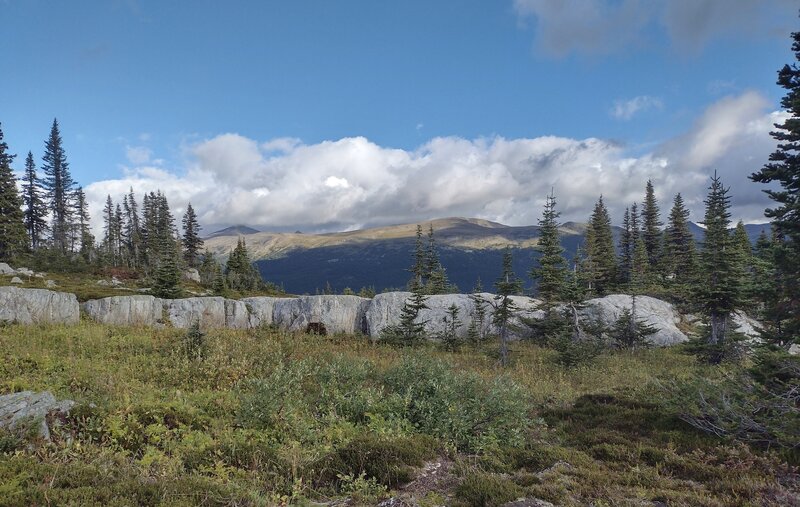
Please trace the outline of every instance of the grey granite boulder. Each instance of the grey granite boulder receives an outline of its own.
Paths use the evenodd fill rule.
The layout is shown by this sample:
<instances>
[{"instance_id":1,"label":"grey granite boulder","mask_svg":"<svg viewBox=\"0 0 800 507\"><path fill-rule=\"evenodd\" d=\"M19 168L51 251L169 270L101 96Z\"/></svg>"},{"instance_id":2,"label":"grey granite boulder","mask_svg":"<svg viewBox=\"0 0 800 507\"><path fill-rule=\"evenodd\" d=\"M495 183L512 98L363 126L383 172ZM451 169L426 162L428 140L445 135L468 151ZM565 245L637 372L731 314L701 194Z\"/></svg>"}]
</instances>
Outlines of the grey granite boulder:
<instances>
[{"instance_id":1,"label":"grey granite boulder","mask_svg":"<svg viewBox=\"0 0 800 507\"><path fill-rule=\"evenodd\" d=\"M397 291L377 294L371 301L366 311L365 318L366 322L367 334L374 339L379 338L383 330L388 327L400 324L400 312L407 299L411 296L410 292Z\"/></svg>"},{"instance_id":2,"label":"grey granite boulder","mask_svg":"<svg viewBox=\"0 0 800 507\"><path fill-rule=\"evenodd\" d=\"M636 296L637 318L656 328L657 332L647 338L652 344L664 346L677 344L688 340L687 336L677 327L681 320L680 316L671 303L647 296ZM583 322L596 322L606 327L613 326L625 308L631 309L632 299L631 295L615 294L586 301L579 314Z\"/></svg>"},{"instance_id":3,"label":"grey granite boulder","mask_svg":"<svg viewBox=\"0 0 800 507\"><path fill-rule=\"evenodd\" d=\"M10 283L16 285L21 285L24 283L22 279L17 276L15 276L11 279Z\"/></svg>"},{"instance_id":4,"label":"grey granite boulder","mask_svg":"<svg viewBox=\"0 0 800 507\"><path fill-rule=\"evenodd\" d=\"M249 327L254 328L262 326L271 326L273 323L273 315L275 303L282 299L293 299L291 298L259 297L251 297L240 300L245 304L249 314Z\"/></svg>"},{"instance_id":5,"label":"grey granite boulder","mask_svg":"<svg viewBox=\"0 0 800 507\"><path fill-rule=\"evenodd\" d=\"M751 340L758 340L762 337L760 331L762 328L761 324L757 321L748 316L744 311L736 311L731 316L731 322L735 331L742 334Z\"/></svg>"},{"instance_id":6,"label":"grey granite boulder","mask_svg":"<svg viewBox=\"0 0 800 507\"><path fill-rule=\"evenodd\" d=\"M83 303L82 308L85 314L94 321L105 324L125 326L155 326L163 323L163 311L162 300L149 295L132 295L130 296L116 296L95 300L91 300Z\"/></svg>"},{"instance_id":7,"label":"grey granite boulder","mask_svg":"<svg viewBox=\"0 0 800 507\"><path fill-rule=\"evenodd\" d=\"M32 423L39 425L39 436L47 440L50 440L50 430L47 420L47 416L53 414L66 415L75 403L70 400L57 401L53 395L48 391L37 393L30 391L24 391L0 396L0 427L12 430L21 424Z\"/></svg>"},{"instance_id":8,"label":"grey granite boulder","mask_svg":"<svg viewBox=\"0 0 800 507\"><path fill-rule=\"evenodd\" d=\"M33 289L13 287L0 287L0 321L4 321L22 324L78 324L80 310L76 295L43 289Z\"/></svg>"},{"instance_id":9,"label":"grey granite boulder","mask_svg":"<svg viewBox=\"0 0 800 507\"><path fill-rule=\"evenodd\" d=\"M197 322L201 328L222 328L226 326L226 316L225 299L221 297L194 297L190 298L169 300L167 299L163 300L163 306L169 322L173 327L185 329L190 327Z\"/></svg>"},{"instance_id":10,"label":"grey granite boulder","mask_svg":"<svg viewBox=\"0 0 800 507\"><path fill-rule=\"evenodd\" d=\"M17 272L6 263L0 263L0 275L6 275L8 276L17 274L15 273Z\"/></svg>"},{"instance_id":11,"label":"grey granite boulder","mask_svg":"<svg viewBox=\"0 0 800 507\"><path fill-rule=\"evenodd\" d=\"M351 295L321 295L319 296L305 296L297 298L280 298L275 300L273 308L273 324L290 331L310 331L320 332L324 329L327 334L339 333L354 334L365 332L365 314L370 303L369 299Z\"/></svg>"},{"instance_id":12,"label":"grey granite boulder","mask_svg":"<svg viewBox=\"0 0 800 507\"><path fill-rule=\"evenodd\" d=\"M250 316L248 308L245 302L237 300L225 299L224 301L225 319L225 327L233 329L246 329L250 327Z\"/></svg>"},{"instance_id":13,"label":"grey granite boulder","mask_svg":"<svg viewBox=\"0 0 800 507\"><path fill-rule=\"evenodd\" d=\"M183 272L183 278L187 280L199 283L201 282L199 271L195 268L189 268Z\"/></svg>"},{"instance_id":14,"label":"grey granite boulder","mask_svg":"<svg viewBox=\"0 0 800 507\"><path fill-rule=\"evenodd\" d=\"M444 332L450 319L449 308L454 305L458 310L458 318L461 322L456 331L458 336L465 337L470 324L476 317L476 306L473 298L466 294L427 295L426 304L429 308L421 310L417 318L417 322L424 322L426 331L432 339ZM402 307L410 296L411 292L389 292L376 295L366 312L367 333L374 338L379 338L382 331L387 327L399 324ZM523 322L522 318L533 319L543 318L544 313L537 309L540 301L524 296L509 296L516 307L515 316L511 321L511 339L524 338L530 334L528 327ZM482 331L486 334L496 334L497 330L491 319L497 304L494 294L482 293L475 296L484 301L485 315Z\"/></svg>"}]
</instances>

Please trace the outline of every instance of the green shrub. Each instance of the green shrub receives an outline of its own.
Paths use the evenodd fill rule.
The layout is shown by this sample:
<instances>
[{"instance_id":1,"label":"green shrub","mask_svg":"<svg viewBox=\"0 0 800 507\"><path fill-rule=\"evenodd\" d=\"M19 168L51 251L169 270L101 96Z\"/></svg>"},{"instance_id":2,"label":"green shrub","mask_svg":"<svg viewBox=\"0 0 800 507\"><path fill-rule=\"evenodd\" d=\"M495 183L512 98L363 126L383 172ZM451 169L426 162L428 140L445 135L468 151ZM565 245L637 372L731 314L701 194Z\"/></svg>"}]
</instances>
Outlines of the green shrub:
<instances>
[{"instance_id":1,"label":"green shrub","mask_svg":"<svg viewBox=\"0 0 800 507\"><path fill-rule=\"evenodd\" d=\"M425 460L436 456L437 444L432 438L420 435L403 437L389 437L367 433L359 436L328 458L324 467L327 471L325 475L330 480L347 476L356 477L363 475L368 478L373 478L379 483L390 487L409 482L412 478L413 467L420 467Z\"/></svg>"},{"instance_id":2,"label":"green shrub","mask_svg":"<svg viewBox=\"0 0 800 507\"><path fill-rule=\"evenodd\" d=\"M600 340L593 338L588 338L584 340L574 340L570 335L559 335L548 340L549 345L557 352L555 359L558 364L567 368L573 368L590 362L603 352L604 346Z\"/></svg>"},{"instance_id":3,"label":"green shrub","mask_svg":"<svg viewBox=\"0 0 800 507\"><path fill-rule=\"evenodd\" d=\"M473 507L490 507L499 506L503 504L514 500L524 494L523 490L511 480L498 477L492 474L478 473L468 475L456 489L456 497L461 505Z\"/></svg>"},{"instance_id":4,"label":"green shrub","mask_svg":"<svg viewBox=\"0 0 800 507\"><path fill-rule=\"evenodd\" d=\"M409 355L386 373L384 380L389 395L386 403L390 414L407 419L422 433L441 438L462 450L476 451L496 440L510 445L522 444L526 430L530 427L529 403L524 389L506 376L487 380L472 372L456 372L448 364L420 355Z\"/></svg>"}]
</instances>

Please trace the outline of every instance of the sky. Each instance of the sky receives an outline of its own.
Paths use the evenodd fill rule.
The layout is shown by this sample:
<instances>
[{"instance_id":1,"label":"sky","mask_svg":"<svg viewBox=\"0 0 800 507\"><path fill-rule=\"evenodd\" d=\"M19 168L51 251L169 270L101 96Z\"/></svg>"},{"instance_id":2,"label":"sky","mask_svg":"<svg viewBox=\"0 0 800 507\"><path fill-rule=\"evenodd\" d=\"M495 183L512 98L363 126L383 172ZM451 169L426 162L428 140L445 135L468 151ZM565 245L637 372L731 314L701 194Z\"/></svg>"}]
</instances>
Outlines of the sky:
<instances>
[{"instance_id":1,"label":"sky","mask_svg":"<svg viewBox=\"0 0 800 507\"><path fill-rule=\"evenodd\" d=\"M642 200L646 181L652 179L665 218L675 193L682 192L696 222L701 220L710 175L716 171L731 190L734 219L760 223L770 200L746 176L762 167L775 145L768 132L787 115L779 109L783 91L775 83L779 67L794 62L789 33L800 29L797 0L407 0L395 3L366 0L227 1L85 0L79 2L0 0L2 75L0 79L0 122L19 172L29 150L40 165L44 142L57 117L73 177L85 188L96 230L107 194L117 202L131 186L137 194L162 190L179 218L190 201L206 233L231 224L245 224L262 230L318 232L344 230L454 216L479 217L511 225L534 225L552 188L564 220L586 221L601 193L617 224L626 206Z\"/></svg>"}]
</instances>

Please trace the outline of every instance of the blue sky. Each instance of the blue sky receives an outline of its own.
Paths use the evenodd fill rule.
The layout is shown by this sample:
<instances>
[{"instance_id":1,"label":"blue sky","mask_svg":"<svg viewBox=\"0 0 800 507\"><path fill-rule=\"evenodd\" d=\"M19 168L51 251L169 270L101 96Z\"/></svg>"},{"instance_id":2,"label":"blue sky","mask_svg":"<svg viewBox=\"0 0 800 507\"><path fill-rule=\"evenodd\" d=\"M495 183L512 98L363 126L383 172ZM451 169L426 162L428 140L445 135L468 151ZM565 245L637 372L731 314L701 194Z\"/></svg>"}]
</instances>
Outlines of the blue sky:
<instances>
[{"instance_id":1,"label":"blue sky","mask_svg":"<svg viewBox=\"0 0 800 507\"><path fill-rule=\"evenodd\" d=\"M96 211L108 192L115 198L131 184L139 192L162 188L178 211L191 199L207 228L242 222L266 229L335 230L453 215L478 216L513 224L534 223L547 190L554 186L567 219L581 219L601 192L617 214L642 194L643 182L652 177L663 202L681 190L699 214L706 183L701 179L717 168L732 187L738 217L756 221L767 202L745 176L760 167L773 145L766 134L776 117L782 92L774 83L777 69L791 61L789 31L799 29L796 2L748 0L570 0L348 1L236 2L82 1L0 0L4 70L0 85L0 123L20 169L28 149L39 161L52 118L58 117L74 177L86 188Z\"/></svg>"}]
</instances>

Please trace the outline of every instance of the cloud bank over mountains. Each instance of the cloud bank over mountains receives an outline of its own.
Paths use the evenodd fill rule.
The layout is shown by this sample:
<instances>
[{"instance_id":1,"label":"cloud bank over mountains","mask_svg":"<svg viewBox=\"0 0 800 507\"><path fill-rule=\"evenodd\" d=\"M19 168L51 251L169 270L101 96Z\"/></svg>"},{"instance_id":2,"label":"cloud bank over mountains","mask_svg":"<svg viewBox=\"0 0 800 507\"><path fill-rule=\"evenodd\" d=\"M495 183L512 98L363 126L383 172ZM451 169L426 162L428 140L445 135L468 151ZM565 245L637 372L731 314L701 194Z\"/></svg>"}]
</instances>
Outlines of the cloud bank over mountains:
<instances>
[{"instance_id":1,"label":"cloud bank over mountains","mask_svg":"<svg viewBox=\"0 0 800 507\"><path fill-rule=\"evenodd\" d=\"M600 193L611 210L613 221L619 224L624 207L642 199L646 181L652 178L665 218L675 193L682 192L696 222L701 220L709 176L716 170L732 190L733 216L748 221L763 221L763 209L770 204L759 186L746 177L761 167L776 144L768 135L774 123L784 121L786 113L768 111L768 101L755 91L723 98L709 107L686 133L644 152L598 138L576 139L549 136L527 139L436 137L409 151L379 145L361 136L310 144L288 138L259 141L230 132L184 146L184 167L166 167L145 147L128 147L129 164L121 178L94 182L85 188L97 225L107 193L116 201L132 186L141 200L142 193L159 189L165 192L178 219L190 201L208 233L216 226L245 224L267 230L333 231L417 221L446 216L478 217L513 225L536 224L546 195L554 188L563 220L585 221Z\"/></svg>"}]
</instances>

